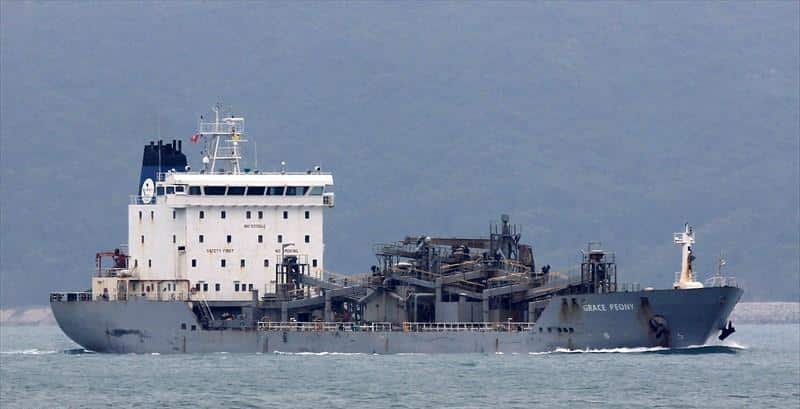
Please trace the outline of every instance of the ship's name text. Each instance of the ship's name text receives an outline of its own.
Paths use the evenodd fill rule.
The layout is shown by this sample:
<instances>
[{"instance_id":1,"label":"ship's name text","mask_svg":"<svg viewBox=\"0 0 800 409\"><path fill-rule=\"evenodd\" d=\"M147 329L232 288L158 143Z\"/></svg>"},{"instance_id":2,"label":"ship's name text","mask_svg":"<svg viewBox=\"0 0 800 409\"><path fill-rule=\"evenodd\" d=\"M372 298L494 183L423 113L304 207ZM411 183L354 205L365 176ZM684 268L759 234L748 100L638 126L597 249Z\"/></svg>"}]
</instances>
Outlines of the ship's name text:
<instances>
[{"instance_id":1,"label":"ship's name text","mask_svg":"<svg viewBox=\"0 0 800 409\"><path fill-rule=\"evenodd\" d=\"M587 304L583 305L583 310L586 312L598 312L621 311L634 311L634 304L627 303L625 304Z\"/></svg>"}]
</instances>

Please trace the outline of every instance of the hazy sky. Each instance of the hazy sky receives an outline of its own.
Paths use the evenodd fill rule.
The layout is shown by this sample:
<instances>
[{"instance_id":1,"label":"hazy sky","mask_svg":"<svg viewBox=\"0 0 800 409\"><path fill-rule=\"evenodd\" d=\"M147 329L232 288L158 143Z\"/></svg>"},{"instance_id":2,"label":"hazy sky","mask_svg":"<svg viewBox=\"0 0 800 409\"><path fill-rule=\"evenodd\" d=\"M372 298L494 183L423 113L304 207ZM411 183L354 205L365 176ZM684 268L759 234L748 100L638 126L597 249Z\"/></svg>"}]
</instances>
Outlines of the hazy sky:
<instances>
[{"instance_id":1,"label":"hazy sky","mask_svg":"<svg viewBox=\"0 0 800 409\"><path fill-rule=\"evenodd\" d=\"M6 2L0 2L0 300L2 306L46 304L48 291L87 289L96 251L115 247L126 240L126 204L137 187L142 145L157 137L189 139L198 117L220 99L247 118L250 138L257 141L259 168L274 169L285 159L290 169L303 170L318 164L334 173L338 204L326 214L326 268L339 272L365 272L374 262L372 244L401 239L407 234L480 235L504 212L523 227L524 241L532 243L537 261L565 271L588 240L600 240L617 253L621 281L669 287L679 266L679 250L670 239L687 221L696 225L698 262L703 278L711 272L720 250L728 253L728 272L744 282L747 300L800 298L800 43L798 2L467 3L423 2L380 3ZM190 162L200 163L195 147L190 149Z\"/></svg>"}]
</instances>

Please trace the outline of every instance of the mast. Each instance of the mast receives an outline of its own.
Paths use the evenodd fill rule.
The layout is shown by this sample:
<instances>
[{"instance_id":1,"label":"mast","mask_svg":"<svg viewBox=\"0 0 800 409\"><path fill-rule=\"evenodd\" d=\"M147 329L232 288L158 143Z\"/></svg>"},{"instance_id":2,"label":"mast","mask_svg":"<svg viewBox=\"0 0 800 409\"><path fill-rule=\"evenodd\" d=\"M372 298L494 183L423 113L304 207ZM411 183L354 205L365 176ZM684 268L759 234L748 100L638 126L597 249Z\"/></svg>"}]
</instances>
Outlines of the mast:
<instances>
[{"instance_id":1,"label":"mast","mask_svg":"<svg viewBox=\"0 0 800 409\"><path fill-rule=\"evenodd\" d=\"M702 288L703 284L697 281L692 267L692 263L695 258L692 247L695 241L692 227L686 222L684 232L673 233L673 242L682 246L682 257L681 270L678 279L674 284L674 288L681 289Z\"/></svg>"},{"instance_id":2,"label":"mast","mask_svg":"<svg viewBox=\"0 0 800 409\"><path fill-rule=\"evenodd\" d=\"M215 115L214 122L203 122L202 116L199 124L197 134L204 138L206 142L206 154L211 156L204 156L203 161L204 170L209 173L226 172L237 174L241 173L240 163L241 157L240 144L248 141L243 138L244 130L244 117L224 116L222 105L216 104L213 108ZM212 147L209 153L208 146ZM227 161L228 167L224 166Z\"/></svg>"}]
</instances>

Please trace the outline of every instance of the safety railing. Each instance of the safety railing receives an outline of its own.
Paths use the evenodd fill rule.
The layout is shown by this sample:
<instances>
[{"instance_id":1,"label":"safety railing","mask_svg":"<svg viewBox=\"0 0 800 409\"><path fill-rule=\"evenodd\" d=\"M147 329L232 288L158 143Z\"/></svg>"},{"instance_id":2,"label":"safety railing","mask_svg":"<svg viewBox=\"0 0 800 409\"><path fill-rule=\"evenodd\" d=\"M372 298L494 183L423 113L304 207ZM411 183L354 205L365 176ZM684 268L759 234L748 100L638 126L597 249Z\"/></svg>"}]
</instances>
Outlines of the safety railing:
<instances>
[{"instance_id":1,"label":"safety railing","mask_svg":"<svg viewBox=\"0 0 800 409\"><path fill-rule=\"evenodd\" d=\"M354 332L387 332L392 331L392 324L388 322L362 323L344 322L271 322L259 321L257 326L260 331L306 332L333 332L337 331Z\"/></svg>"},{"instance_id":2,"label":"safety railing","mask_svg":"<svg viewBox=\"0 0 800 409\"><path fill-rule=\"evenodd\" d=\"M497 331L506 332L519 332L530 331L535 327L535 322L514 322L511 321L507 322L403 322L403 332L493 332Z\"/></svg>"},{"instance_id":3,"label":"safety railing","mask_svg":"<svg viewBox=\"0 0 800 409\"><path fill-rule=\"evenodd\" d=\"M713 276L705 281L705 287L734 287L738 289L739 285L735 277L719 276Z\"/></svg>"},{"instance_id":4,"label":"safety railing","mask_svg":"<svg viewBox=\"0 0 800 409\"><path fill-rule=\"evenodd\" d=\"M54 292L50 294L50 302L69 302L88 301L92 301L92 292Z\"/></svg>"}]
</instances>

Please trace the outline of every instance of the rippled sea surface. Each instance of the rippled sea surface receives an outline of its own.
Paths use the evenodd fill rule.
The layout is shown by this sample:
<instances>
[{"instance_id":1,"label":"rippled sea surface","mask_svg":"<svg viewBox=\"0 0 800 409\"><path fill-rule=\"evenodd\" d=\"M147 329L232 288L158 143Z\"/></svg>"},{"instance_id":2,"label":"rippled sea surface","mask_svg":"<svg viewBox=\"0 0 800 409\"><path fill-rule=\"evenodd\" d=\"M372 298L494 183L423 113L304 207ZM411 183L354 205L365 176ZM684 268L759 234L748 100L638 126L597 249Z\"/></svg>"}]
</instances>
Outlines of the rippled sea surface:
<instances>
[{"instance_id":1,"label":"rippled sea surface","mask_svg":"<svg viewBox=\"0 0 800 409\"><path fill-rule=\"evenodd\" d=\"M800 325L786 325L742 325L726 344L681 350L647 349L510 355L480 354L439 355L266 354L116 355L90 353L68 340L57 327L0 327L0 408L83 407L174 407L395 408L512 408L535 407L562 408L603 407L657 408L800 408Z\"/></svg>"}]
</instances>

